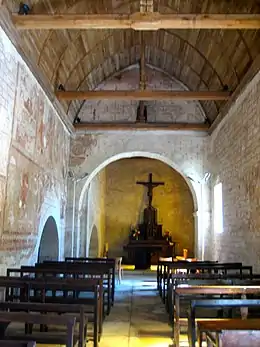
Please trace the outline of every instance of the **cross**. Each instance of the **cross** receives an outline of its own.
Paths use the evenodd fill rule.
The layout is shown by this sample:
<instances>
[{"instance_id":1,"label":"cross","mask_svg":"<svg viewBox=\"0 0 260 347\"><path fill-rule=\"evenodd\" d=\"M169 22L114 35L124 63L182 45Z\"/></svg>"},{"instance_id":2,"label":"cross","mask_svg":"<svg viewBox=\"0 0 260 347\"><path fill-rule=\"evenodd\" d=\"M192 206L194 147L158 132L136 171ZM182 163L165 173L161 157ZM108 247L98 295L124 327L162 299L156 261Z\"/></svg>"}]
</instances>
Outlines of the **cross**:
<instances>
[{"instance_id":1,"label":"cross","mask_svg":"<svg viewBox=\"0 0 260 347\"><path fill-rule=\"evenodd\" d=\"M149 206L152 206L153 190L155 188L160 185L164 185L164 182L153 182L152 179L152 173L149 173L149 178L148 182L137 181L136 184L140 184L146 186L148 189L147 195L149 200Z\"/></svg>"}]
</instances>

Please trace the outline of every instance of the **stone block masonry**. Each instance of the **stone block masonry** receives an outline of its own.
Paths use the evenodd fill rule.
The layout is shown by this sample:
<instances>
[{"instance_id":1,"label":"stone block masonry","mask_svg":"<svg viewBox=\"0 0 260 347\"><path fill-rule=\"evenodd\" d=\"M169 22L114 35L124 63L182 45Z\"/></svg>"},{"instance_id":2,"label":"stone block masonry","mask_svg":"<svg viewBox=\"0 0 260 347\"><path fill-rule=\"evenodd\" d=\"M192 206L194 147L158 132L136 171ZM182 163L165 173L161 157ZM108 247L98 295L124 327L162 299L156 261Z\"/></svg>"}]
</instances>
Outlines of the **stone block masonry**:
<instances>
[{"instance_id":1,"label":"stone block masonry","mask_svg":"<svg viewBox=\"0 0 260 347\"><path fill-rule=\"evenodd\" d=\"M214 132L211 137L211 142L210 157L213 176L212 185L218 180L222 182L223 186L224 230L223 234L215 234L212 231L212 252L214 257L226 261L241 261L255 266L255 271L260 271L260 144L260 74L259 72L246 88L236 101L224 120Z\"/></svg>"}]
</instances>

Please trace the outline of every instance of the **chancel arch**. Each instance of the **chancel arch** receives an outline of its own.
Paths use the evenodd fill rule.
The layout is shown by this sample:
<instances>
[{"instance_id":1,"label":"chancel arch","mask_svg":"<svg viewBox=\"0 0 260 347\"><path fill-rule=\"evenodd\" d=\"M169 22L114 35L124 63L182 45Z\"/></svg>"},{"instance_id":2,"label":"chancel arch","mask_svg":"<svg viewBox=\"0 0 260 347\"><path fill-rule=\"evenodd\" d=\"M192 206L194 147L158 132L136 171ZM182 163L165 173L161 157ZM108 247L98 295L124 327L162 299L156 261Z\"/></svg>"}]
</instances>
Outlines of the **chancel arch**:
<instances>
[{"instance_id":1,"label":"chancel arch","mask_svg":"<svg viewBox=\"0 0 260 347\"><path fill-rule=\"evenodd\" d=\"M59 258L59 242L57 226L55 220L51 215L47 220L44 226L41 237L40 242L38 253L38 262L42 262L46 260L58 260Z\"/></svg>"},{"instance_id":2,"label":"chancel arch","mask_svg":"<svg viewBox=\"0 0 260 347\"><path fill-rule=\"evenodd\" d=\"M201 221L200 218L200 212L202 209L200 205L201 201L200 196L200 188L199 184L189 179L189 177L183 173L173 161L165 156L155 153L140 151L134 151L132 152L125 152L112 156L101 163L91 172L89 174L86 180L80 195L78 208L81 210L85 201L85 195L88 191L92 181L97 175L102 173L102 169L106 168L110 163L113 163L121 159L140 157L154 159L156 159L161 162L168 165L172 169L173 169L179 174L181 178L188 188L190 193L193 206L193 210L194 236L194 245L193 247L194 253L192 254L197 255L200 250L201 246L198 245L198 242L200 230L199 231ZM104 246L104 239L102 236L102 241L100 246L102 250ZM81 230L80 219L78 219L79 226L79 230Z\"/></svg>"}]
</instances>

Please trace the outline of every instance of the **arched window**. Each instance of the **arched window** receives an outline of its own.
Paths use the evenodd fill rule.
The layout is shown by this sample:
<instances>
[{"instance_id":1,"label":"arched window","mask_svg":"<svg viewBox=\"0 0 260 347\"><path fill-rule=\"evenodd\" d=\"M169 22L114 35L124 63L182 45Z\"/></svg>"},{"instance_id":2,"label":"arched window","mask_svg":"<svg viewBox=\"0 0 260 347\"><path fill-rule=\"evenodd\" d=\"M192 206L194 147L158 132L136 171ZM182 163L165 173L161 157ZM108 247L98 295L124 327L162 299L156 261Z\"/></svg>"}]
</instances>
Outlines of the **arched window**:
<instances>
[{"instance_id":1,"label":"arched window","mask_svg":"<svg viewBox=\"0 0 260 347\"><path fill-rule=\"evenodd\" d=\"M223 225L223 206L222 187L222 183L220 182L214 186L214 192L213 190L214 198L214 204L213 208L214 208L213 214L214 220L214 232L218 234L223 233L224 230Z\"/></svg>"}]
</instances>

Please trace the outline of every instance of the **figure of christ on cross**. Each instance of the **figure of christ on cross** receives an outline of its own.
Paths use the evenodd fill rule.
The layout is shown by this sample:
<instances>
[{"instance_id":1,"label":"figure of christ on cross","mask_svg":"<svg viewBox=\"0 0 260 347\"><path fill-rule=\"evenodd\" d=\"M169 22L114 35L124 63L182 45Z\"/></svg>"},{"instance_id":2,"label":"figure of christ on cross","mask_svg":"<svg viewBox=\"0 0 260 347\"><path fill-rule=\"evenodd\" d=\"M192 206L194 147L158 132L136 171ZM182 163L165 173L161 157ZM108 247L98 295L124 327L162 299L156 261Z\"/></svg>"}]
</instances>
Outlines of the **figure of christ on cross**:
<instances>
[{"instance_id":1,"label":"figure of christ on cross","mask_svg":"<svg viewBox=\"0 0 260 347\"><path fill-rule=\"evenodd\" d=\"M152 179L152 173L149 173L149 181L147 182L137 181L136 184L144 185L145 186L148 188L147 197L148 195L148 204L150 208L152 205L153 193L153 189L160 185L164 185L164 182L153 182Z\"/></svg>"}]
</instances>

